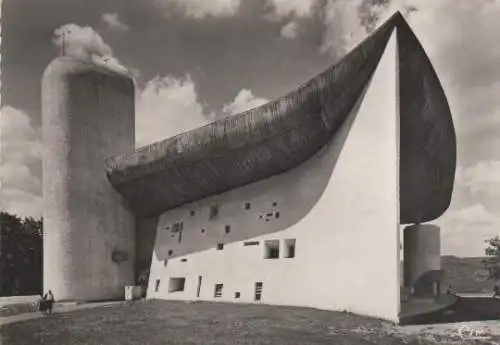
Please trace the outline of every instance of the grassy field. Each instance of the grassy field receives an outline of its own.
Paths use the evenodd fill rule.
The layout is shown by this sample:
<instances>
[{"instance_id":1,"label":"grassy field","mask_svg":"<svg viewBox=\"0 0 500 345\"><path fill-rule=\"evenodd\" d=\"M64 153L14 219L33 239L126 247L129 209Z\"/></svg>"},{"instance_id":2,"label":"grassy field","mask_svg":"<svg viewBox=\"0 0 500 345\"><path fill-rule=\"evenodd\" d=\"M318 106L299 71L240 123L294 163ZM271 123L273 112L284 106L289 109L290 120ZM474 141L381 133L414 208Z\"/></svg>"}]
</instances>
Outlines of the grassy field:
<instances>
[{"instance_id":1,"label":"grassy field","mask_svg":"<svg viewBox=\"0 0 500 345\"><path fill-rule=\"evenodd\" d=\"M151 301L116 305L105 307L58 314L34 320L5 325L0 328L0 341L2 345L62 344L67 345L93 344L119 345L138 344L150 345L163 344L223 344L266 344L311 345L316 344L355 345L378 344L386 345L401 344L413 345L442 344L457 344L457 339L440 336L436 338L404 334L395 334L389 331L393 326L384 322L354 315L301 308L277 307L258 305L243 305L219 303L192 303L157 301Z\"/></svg>"}]
</instances>

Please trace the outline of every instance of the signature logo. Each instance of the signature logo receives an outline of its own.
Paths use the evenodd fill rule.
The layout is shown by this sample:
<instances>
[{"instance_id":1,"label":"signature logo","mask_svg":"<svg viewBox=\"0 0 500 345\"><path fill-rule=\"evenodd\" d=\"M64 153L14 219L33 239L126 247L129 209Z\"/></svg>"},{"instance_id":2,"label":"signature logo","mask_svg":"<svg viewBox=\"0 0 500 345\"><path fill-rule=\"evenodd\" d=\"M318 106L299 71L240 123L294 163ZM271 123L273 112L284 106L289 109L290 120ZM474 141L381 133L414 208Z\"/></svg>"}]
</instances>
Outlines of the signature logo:
<instances>
[{"instance_id":1,"label":"signature logo","mask_svg":"<svg viewBox=\"0 0 500 345\"><path fill-rule=\"evenodd\" d=\"M466 340L489 340L491 339L493 334L491 332L487 327L485 328L473 328L466 325L462 326L458 329L458 335L461 339Z\"/></svg>"}]
</instances>

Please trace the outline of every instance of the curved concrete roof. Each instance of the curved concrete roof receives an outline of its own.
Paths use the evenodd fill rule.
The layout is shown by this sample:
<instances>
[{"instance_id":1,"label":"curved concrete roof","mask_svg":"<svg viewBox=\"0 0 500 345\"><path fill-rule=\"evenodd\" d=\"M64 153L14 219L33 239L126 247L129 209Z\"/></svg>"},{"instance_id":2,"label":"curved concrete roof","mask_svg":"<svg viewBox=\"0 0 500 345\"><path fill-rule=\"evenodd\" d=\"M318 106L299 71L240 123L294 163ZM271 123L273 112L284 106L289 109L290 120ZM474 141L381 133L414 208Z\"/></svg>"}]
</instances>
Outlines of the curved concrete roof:
<instances>
[{"instance_id":1,"label":"curved concrete roof","mask_svg":"<svg viewBox=\"0 0 500 345\"><path fill-rule=\"evenodd\" d=\"M416 37L400 13L396 14L333 66L283 97L251 110L213 122L207 125L139 149L133 154L125 154L109 158L104 165L113 188L122 195L135 213L141 216L152 216L169 209L257 181L289 170L309 159L331 140L341 126L366 86L376 68L394 28L398 28L400 78L401 172L400 186L401 200L401 223L425 222L439 217L449 206L453 186L456 161L455 135L449 107L445 95L432 66Z\"/></svg>"}]
</instances>

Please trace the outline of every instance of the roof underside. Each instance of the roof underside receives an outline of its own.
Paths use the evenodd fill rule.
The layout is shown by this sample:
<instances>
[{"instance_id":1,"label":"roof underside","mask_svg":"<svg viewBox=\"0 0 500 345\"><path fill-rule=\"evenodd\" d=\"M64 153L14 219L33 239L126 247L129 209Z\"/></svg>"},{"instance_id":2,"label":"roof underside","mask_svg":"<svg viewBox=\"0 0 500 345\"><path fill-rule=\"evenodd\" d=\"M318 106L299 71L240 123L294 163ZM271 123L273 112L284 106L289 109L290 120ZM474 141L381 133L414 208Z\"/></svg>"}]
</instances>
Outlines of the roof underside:
<instances>
[{"instance_id":1,"label":"roof underside","mask_svg":"<svg viewBox=\"0 0 500 345\"><path fill-rule=\"evenodd\" d=\"M437 218L448 208L452 193L456 161L455 136L449 107L442 88L431 64L420 44L399 12L332 67L282 98L246 112L222 119L196 129L139 149L134 154L111 157L105 163L106 172L112 185L125 199L136 214L142 216L152 216L173 208L281 173L293 168L310 158L332 139L345 120L373 74L394 28L398 27L401 141L400 164L401 223L425 222Z\"/></svg>"}]
</instances>

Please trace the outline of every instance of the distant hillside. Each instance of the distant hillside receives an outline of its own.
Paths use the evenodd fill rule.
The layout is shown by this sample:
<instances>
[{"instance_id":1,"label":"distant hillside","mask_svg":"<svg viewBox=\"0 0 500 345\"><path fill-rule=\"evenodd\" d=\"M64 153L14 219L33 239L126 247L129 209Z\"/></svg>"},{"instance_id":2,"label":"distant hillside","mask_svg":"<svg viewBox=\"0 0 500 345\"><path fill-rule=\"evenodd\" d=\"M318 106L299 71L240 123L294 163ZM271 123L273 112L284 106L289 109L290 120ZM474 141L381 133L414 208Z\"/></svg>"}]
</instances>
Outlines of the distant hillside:
<instances>
[{"instance_id":1,"label":"distant hillside","mask_svg":"<svg viewBox=\"0 0 500 345\"><path fill-rule=\"evenodd\" d=\"M487 271L481 261L486 258L482 257L467 257L463 258L452 256L442 256L442 268L445 273L444 281L442 286L445 291L450 284L457 292L481 292L485 291L492 292L494 281L487 279Z\"/></svg>"}]
</instances>

